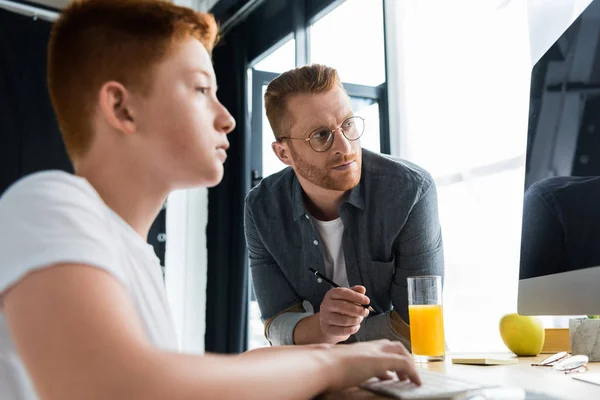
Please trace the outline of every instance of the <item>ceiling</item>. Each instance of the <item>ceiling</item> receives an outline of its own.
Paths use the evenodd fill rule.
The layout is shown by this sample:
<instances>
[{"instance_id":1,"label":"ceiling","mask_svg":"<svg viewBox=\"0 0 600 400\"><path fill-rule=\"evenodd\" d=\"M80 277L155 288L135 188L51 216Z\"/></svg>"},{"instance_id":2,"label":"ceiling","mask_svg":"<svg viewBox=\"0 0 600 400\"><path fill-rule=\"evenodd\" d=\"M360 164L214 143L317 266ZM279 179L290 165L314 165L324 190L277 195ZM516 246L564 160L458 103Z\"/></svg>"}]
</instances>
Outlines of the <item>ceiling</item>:
<instances>
[{"instance_id":1,"label":"ceiling","mask_svg":"<svg viewBox=\"0 0 600 400\"><path fill-rule=\"evenodd\" d=\"M219 21L222 24L230 19L237 19L233 16L245 9L245 12L248 13L255 7L262 3L262 0L170 0L176 4L202 11L211 11ZM72 0L10 0L18 3L22 3L34 5L38 4L45 8L53 10L60 10L66 7Z\"/></svg>"},{"instance_id":2,"label":"ceiling","mask_svg":"<svg viewBox=\"0 0 600 400\"><path fill-rule=\"evenodd\" d=\"M49 8L60 9L64 8L70 1L71 0L28 0L32 3L37 3Z\"/></svg>"},{"instance_id":3,"label":"ceiling","mask_svg":"<svg viewBox=\"0 0 600 400\"><path fill-rule=\"evenodd\" d=\"M216 4L219 0L175 0L174 3L181 5L194 8L200 10L207 10ZM65 7L71 0L27 0L28 2L33 3L39 4L45 7L56 9L61 9Z\"/></svg>"}]
</instances>

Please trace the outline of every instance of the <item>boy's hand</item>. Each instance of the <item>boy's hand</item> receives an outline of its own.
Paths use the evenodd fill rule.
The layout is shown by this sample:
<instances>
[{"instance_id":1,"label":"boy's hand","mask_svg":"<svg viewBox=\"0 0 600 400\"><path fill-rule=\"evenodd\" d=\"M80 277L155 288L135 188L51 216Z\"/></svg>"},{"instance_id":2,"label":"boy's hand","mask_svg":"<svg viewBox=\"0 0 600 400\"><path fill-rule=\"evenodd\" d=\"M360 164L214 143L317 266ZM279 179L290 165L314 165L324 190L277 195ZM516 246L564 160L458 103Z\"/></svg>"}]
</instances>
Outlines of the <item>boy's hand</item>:
<instances>
[{"instance_id":1,"label":"boy's hand","mask_svg":"<svg viewBox=\"0 0 600 400\"><path fill-rule=\"evenodd\" d=\"M364 342L347 345L338 345L326 350L325 354L331 358L332 366L332 380L328 391L335 391L358 385L373 377L384 379L390 379L389 371L395 372L400 380L408 379L420 386L421 381L408 350L400 342L385 340L377 340L379 341Z\"/></svg>"}]
</instances>

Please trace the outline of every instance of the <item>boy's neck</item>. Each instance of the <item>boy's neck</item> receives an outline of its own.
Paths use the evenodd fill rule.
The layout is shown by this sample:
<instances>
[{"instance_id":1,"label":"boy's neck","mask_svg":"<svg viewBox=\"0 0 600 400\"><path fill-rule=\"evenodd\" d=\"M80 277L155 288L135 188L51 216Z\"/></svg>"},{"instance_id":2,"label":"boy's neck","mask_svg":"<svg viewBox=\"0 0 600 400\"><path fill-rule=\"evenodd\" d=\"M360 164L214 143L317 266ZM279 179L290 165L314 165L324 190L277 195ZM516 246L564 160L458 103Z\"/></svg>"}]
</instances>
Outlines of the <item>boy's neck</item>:
<instances>
[{"instance_id":1,"label":"boy's neck","mask_svg":"<svg viewBox=\"0 0 600 400\"><path fill-rule=\"evenodd\" d=\"M86 179L93 186L107 206L115 212L135 230L140 236L146 240L151 226L162 207L169 193L169 188L160 186L160 180L148 171L137 171L133 165L125 166L106 159L101 163L85 162L79 164L76 169L76 174Z\"/></svg>"}]
</instances>

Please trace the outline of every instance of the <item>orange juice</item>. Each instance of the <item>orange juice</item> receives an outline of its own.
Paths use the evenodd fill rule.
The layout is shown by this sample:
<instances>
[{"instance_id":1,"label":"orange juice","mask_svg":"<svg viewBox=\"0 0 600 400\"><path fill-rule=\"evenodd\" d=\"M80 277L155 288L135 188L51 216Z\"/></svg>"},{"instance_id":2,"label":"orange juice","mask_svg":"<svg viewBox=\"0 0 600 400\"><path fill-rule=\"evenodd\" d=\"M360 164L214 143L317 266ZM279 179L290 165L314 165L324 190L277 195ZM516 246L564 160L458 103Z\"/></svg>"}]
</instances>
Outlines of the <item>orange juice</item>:
<instances>
[{"instance_id":1,"label":"orange juice","mask_svg":"<svg viewBox=\"0 0 600 400\"><path fill-rule=\"evenodd\" d=\"M445 353L445 343L443 317L442 305L409 305L410 332L412 353L419 356L443 356Z\"/></svg>"}]
</instances>

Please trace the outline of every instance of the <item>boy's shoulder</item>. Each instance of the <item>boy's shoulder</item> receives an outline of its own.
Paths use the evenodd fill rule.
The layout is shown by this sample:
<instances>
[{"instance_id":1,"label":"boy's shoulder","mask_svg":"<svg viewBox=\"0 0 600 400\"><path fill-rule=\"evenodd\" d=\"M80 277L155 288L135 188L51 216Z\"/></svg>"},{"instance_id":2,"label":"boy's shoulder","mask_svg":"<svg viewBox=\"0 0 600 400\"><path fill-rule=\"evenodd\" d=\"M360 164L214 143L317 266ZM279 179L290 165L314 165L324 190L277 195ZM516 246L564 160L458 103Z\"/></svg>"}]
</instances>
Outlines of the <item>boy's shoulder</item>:
<instances>
[{"instance_id":1,"label":"boy's shoulder","mask_svg":"<svg viewBox=\"0 0 600 400\"><path fill-rule=\"evenodd\" d=\"M40 227L47 223L58 229L60 224L56 224L56 221L68 219L81 221L81 226L85 225L83 221L90 220L105 219L106 213L106 206L92 185L85 179L66 172L53 170L34 173L20 179L11 185L0 197L0 220L4 223L13 225L22 223Z\"/></svg>"},{"instance_id":2,"label":"boy's shoulder","mask_svg":"<svg viewBox=\"0 0 600 400\"><path fill-rule=\"evenodd\" d=\"M96 193L88 182L84 179L63 171L55 170L49 170L30 174L18 180L8 187L4 193L0 196L0 209L11 205L29 201L39 201L45 198L52 199L52 198L68 200L70 196L88 196L93 198Z\"/></svg>"},{"instance_id":3,"label":"boy's shoulder","mask_svg":"<svg viewBox=\"0 0 600 400\"><path fill-rule=\"evenodd\" d=\"M31 271L63 263L72 263L90 265L109 271L122 282L128 281L118 261L121 253L118 247L121 236L117 237L107 209L97 192L86 179L62 171L47 171L32 174L20 179L8 188L0 198L0 254L4 255L0 261L0 293Z\"/></svg>"}]
</instances>

